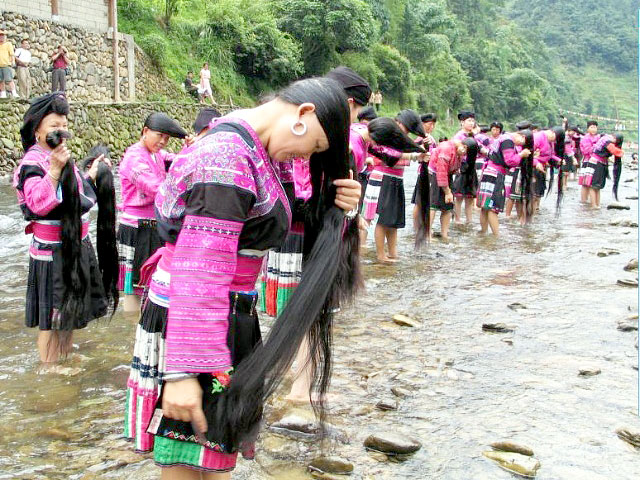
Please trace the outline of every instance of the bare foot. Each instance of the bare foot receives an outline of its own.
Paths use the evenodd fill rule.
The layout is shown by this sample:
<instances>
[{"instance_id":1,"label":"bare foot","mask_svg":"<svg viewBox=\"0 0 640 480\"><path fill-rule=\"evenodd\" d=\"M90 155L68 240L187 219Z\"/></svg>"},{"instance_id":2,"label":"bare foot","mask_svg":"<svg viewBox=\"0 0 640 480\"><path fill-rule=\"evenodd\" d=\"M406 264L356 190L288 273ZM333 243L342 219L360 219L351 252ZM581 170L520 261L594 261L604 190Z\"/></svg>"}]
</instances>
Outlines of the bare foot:
<instances>
[{"instance_id":1,"label":"bare foot","mask_svg":"<svg viewBox=\"0 0 640 480\"><path fill-rule=\"evenodd\" d=\"M65 366L59 364L51 363L42 363L37 369L36 373L40 375L49 374L57 374L67 376L73 376L77 375L82 372L82 368Z\"/></svg>"},{"instance_id":2,"label":"bare foot","mask_svg":"<svg viewBox=\"0 0 640 480\"><path fill-rule=\"evenodd\" d=\"M388 257L384 256L386 257L377 257L377 259L378 263L386 265L389 265L397 263L397 261L396 259L392 259Z\"/></svg>"}]
</instances>

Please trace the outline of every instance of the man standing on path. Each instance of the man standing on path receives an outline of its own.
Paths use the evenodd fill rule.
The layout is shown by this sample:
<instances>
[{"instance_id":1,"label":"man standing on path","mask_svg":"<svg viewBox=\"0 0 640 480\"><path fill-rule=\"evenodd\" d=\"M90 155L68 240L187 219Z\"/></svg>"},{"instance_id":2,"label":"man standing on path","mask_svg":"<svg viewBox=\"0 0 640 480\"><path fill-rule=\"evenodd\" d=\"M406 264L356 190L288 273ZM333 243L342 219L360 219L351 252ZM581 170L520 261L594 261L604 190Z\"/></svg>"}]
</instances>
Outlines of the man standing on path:
<instances>
[{"instance_id":1,"label":"man standing on path","mask_svg":"<svg viewBox=\"0 0 640 480\"><path fill-rule=\"evenodd\" d=\"M52 92L60 91L64 92L66 89L66 69L69 65L69 61L66 50L62 45L58 45L57 50L52 54L51 58L53 63L52 80Z\"/></svg>"},{"instance_id":2,"label":"man standing on path","mask_svg":"<svg viewBox=\"0 0 640 480\"><path fill-rule=\"evenodd\" d=\"M6 86L8 85L14 98L18 97L13 79L13 73L12 66L14 62L14 50L11 42L7 41L6 33L7 32L0 28L0 98L6 98Z\"/></svg>"},{"instance_id":3,"label":"man standing on path","mask_svg":"<svg viewBox=\"0 0 640 480\"><path fill-rule=\"evenodd\" d=\"M29 68L32 56L29 47L30 47L28 39L26 38L22 40L20 48L16 49L15 53L16 73L20 93L24 98L29 99L31 95L31 80Z\"/></svg>"},{"instance_id":4,"label":"man standing on path","mask_svg":"<svg viewBox=\"0 0 640 480\"><path fill-rule=\"evenodd\" d=\"M381 104L382 104L382 94L380 90L377 90L374 96L374 100L376 111L379 112Z\"/></svg>"}]
</instances>

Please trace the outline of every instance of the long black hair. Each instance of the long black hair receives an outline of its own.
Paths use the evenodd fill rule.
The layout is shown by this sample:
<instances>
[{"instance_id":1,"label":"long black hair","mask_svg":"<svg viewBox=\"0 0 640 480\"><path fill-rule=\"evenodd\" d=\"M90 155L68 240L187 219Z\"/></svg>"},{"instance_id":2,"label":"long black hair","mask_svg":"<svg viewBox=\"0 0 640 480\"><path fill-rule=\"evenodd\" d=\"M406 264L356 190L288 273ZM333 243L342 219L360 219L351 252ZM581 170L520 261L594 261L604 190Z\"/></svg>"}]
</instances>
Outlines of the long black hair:
<instances>
[{"instance_id":1,"label":"long black hair","mask_svg":"<svg viewBox=\"0 0 640 480\"><path fill-rule=\"evenodd\" d=\"M119 302L119 295L117 284L119 275L117 246L116 241L116 201L113 172L104 161L99 163L95 183L98 208L97 227L97 240L96 245L99 267L101 272L103 285L111 310L111 317L115 312ZM101 154L105 159L110 160L109 148L104 145L96 145L89 151L88 156L82 161L82 169L86 171Z\"/></svg>"},{"instance_id":2,"label":"long black hair","mask_svg":"<svg viewBox=\"0 0 640 480\"><path fill-rule=\"evenodd\" d=\"M57 323L61 331L70 331L81 325L84 315L85 296L89 282L88 273L82 266L81 262L82 238L82 223L80 197L73 159L69 159L62 169L59 180L62 196L62 201L60 206L61 218L61 246L62 278L64 287L60 307L57 313L54 313L54 323ZM46 142L50 148L54 149L65 140L71 138L70 133L64 130L57 130L47 134Z\"/></svg>"},{"instance_id":3,"label":"long black hair","mask_svg":"<svg viewBox=\"0 0 640 480\"><path fill-rule=\"evenodd\" d=\"M528 128L517 132L525 137L525 141L523 148L529 150L530 155L522 158L520 168L522 207L522 212L526 223L533 216L533 163L534 141L533 132Z\"/></svg>"},{"instance_id":4,"label":"long black hair","mask_svg":"<svg viewBox=\"0 0 640 480\"><path fill-rule=\"evenodd\" d=\"M403 125L409 132L421 137L425 137L426 133L423 126L421 118L414 110L409 109L405 109L398 113L396 117L396 121Z\"/></svg>"},{"instance_id":5,"label":"long black hair","mask_svg":"<svg viewBox=\"0 0 640 480\"><path fill-rule=\"evenodd\" d=\"M403 153L415 153L424 152L424 148L417 144L401 130L396 121L387 117L378 117L367 124L369 135L375 144L388 147ZM385 155L380 152L375 152L375 155L389 167L394 167L401 158L397 156Z\"/></svg>"},{"instance_id":6,"label":"long black hair","mask_svg":"<svg viewBox=\"0 0 640 480\"><path fill-rule=\"evenodd\" d=\"M357 221L351 221L345 230L345 219L343 211L334 205L336 188L333 184L334 180L349 177L348 135L349 131L349 107L343 88L333 80L326 78L313 78L295 82L276 96L282 101L296 106L309 101L315 105L318 119L329 141L329 150L311 155L310 164L312 191L309 210L305 224L305 245L303 274L301 281L284 310L275 322L265 343L258 346L253 353L242 361L234 373L229 387L212 406L215 411L205 412L208 419L215 419L216 426L228 434L229 450L237 449L245 441L251 440L257 433L262 413L262 406L267 397L272 394L288 370L303 339L308 335L312 376L311 389L317 391L319 400L312 404L322 423L325 413L322 399L328 388L331 372L332 310L346 300L352 299L361 282L359 275ZM216 437L215 431L206 434Z\"/></svg>"},{"instance_id":7,"label":"long black hair","mask_svg":"<svg viewBox=\"0 0 640 480\"><path fill-rule=\"evenodd\" d=\"M475 191L477 187L478 181L475 165L475 161L479 150L478 144L474 138L468 137L461 141L467 147L466 154L466 161L461 164L460 173L462 184L462 188L465 189Z\"/></svg>"},{"instance_id":8,"label":"long black hair","mask_svg":"<svg viewBox=\"0 0 640 480\"><path fill-rule=\"evenodd\" d=\"M613 187L612 191L615 199L618 201L618 189L622 171L622 158L618 156L614 157L613 174ZM620 133L615 133L613 136L615 141L615 145L620 148L622 147L624 139L623 135Z\"/></svg>"},{"instance_id":9,"label":"long black hair","mask_svg":"<svg viewBox=\"0 0 640 480\"><path fill-rule=\"evenodd\" d=\"M556 126L551 129L555 135L554 153L560 160L558 167L557 194L556 207L556 214L559 214L564 194L563 187L563 176L562 161L564 160L565 152L565 131L563 126ZM551 192L553 181L551 177L549 188L549 193Z\"/></svg>"}]
</instances>

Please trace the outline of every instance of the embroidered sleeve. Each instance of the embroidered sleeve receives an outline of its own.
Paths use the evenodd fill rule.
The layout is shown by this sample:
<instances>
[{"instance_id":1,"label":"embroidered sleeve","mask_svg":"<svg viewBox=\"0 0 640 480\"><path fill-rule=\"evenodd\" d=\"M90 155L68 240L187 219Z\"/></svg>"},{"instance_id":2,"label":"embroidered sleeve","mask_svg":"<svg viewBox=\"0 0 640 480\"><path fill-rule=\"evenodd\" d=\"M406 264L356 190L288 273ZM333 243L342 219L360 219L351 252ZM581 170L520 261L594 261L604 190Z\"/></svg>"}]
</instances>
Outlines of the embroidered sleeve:
<instances>
[{"instance_id":1,"label":"embroidered sleeve","mask_svg":"<svg viewBox=\"0 0 640 480\"><path fill-rule=\"evenodd\" d=\"M511 140L504 140L501 145L501 150L505 164L509 167L516 167L520 165L521 159L515 148L515 143Z\"/></svg>"},{"instance_id":2,"label":"embroidered sleeve","mask_svg":"<svg viewBox=\"0 0 640 480\"><path fill-rule=\"evenodd\" d=\"M121 167L121 175L126 177L133 185L137 191L142 193L150 198L154 198L163 179L157 175L157 171L150 163L152 160L149 155L143 155L137 152L126 152L134 157L127 159L128 168L124 171Z\"/></svg>"},{"instance_id":3,"label":"embroidered sleeve","mask_svg":"<svg viewBox=\"0 0 640 480\"><path fill-rule=\"evenodd\" d=\"M442 188L449 187L449 181L448 177L450 165L454 162L455 150L453 150L446 145L442 145L438 150L436 162L436 175L437 185Z\"/></svg>"},{"instance_id":4,"label":"embroidered sleeve","mask_svg":"<svg viewBox=\"0 0 640 480\"><path fill-rule=\"evenodd\" d=\"M25 205L30 211L39 216L47 215L52 210L61 203L62 199L59 197L50 177L40 166L34 165L25 165L21 167L16 188L22 191Z\"/></svg>"},{"instance_id":5,"label":"embroidered sleeve","mask_svg":"<svg viewBox=\"0 0 640 480\"><path fill-rule=\"evenodd\" d=\"M232 363L227 343L230 286L236 269L239 236L249 212L256 200L256 188L247 159L239 159L227 150L203 152L200 171L194 176L196 182L188 194L183 224L176 243L171 270L170 298L166 336L166 369L170 372L212 372L230 367ZM231 156L213 161L207 155Z\"/></svg>"},{"instance_id":6,"label":"embroidered sleeve","mask_svg":"<svg viewBox=\"0 0 640 480\"><path fill-rule=\"evenodd\" d=\"M382 162L389 166L404 165L406 164L401 163L402 152L399 151L392 148L381 145L369 145L369 151Z\"/></svg>"}]
</instances>

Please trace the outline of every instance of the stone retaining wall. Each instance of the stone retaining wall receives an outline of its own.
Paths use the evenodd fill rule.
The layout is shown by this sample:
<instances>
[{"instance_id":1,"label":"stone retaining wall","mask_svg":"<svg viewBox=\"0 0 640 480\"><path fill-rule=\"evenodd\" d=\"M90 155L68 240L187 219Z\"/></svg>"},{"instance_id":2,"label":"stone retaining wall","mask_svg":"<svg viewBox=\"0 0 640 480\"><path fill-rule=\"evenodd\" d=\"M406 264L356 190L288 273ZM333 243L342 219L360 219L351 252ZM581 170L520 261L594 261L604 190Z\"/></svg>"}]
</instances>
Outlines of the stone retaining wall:
<instances>
[{"instance_id":1,"label":"stone retaining wall","mask_svg":"<svg viewBox=\"0 0 640 480\"><path fill-rule=\"evenodd\" d=\"M8 33L7 38L17 49L23 37L29 39L33 57L30 71L32 79L32 97L51 91L51 73L46 71L51 65L50 56L60 43L67 49L70 62L70 73L67 77L67 94L70 100L100 102L109 102L113 100L114 81L113 76L113 50L111 33L101 33L55 22L5 11L0 14L0 24ZM135 44L131 36L119 33L119 74L121 99L142 101L163 98L185 100L189 98L180 87L166 77ZM135 84L130 89L130 83Z\"/></svg>"},{"instance_id":2,"label":"stone retaining wall","mask_svg":"<svg viewBox=\"0 0 640 480\"><path fill-rule=\"evenodd\" d=\"M105 143L110 149L113 157L117 163L128 146L139 140L143 124L147 115L155 111L164 112L178 121L184 129L191 133L193 122L201 106L194 103L177 103L157 102L104 104L72 102L69 118L69 127L74 137L69 142L73 158L77 161L83 158L90 148L99 143ZM19 130L22 125L22 118L28 106L27 101L0 101L0 175L10 174L23 156ZM171 139L167 148L172 151L178 151L181 147L179 140ZM217 107L223 114L228 111L229 107Z\"/></svg>"}]
</instances>

